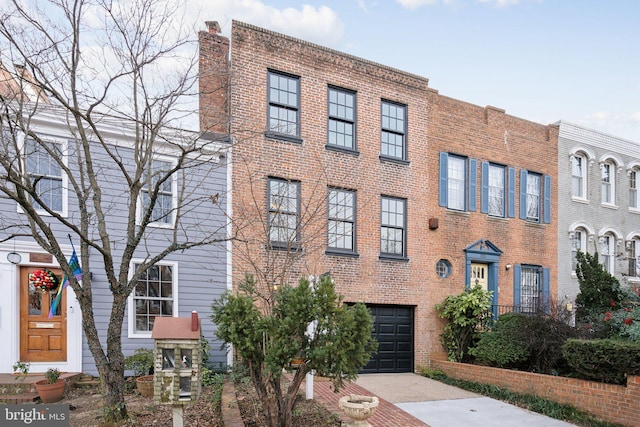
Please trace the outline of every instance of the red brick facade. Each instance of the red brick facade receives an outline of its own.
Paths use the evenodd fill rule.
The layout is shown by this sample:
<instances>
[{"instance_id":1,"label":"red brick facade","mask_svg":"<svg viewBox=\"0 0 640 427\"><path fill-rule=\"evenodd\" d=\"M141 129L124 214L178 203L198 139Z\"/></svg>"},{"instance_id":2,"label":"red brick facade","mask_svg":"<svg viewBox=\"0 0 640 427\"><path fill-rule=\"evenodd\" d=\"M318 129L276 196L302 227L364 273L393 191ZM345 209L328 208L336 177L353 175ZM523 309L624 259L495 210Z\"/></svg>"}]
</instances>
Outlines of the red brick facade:
<instances>
[{"instance_id":1,"label":"red brick facade","mask_svg":"<svg viewBox=\"0 0 640 427\"><path fill-rule=\"evenodd\" d=\"M444 352L439 342L441 324L433 307L447 296L464 290L468 272L465 248L482 239L490 242L503 252L491 273L498 286L499 304L513 305L514 274L505 265L535 264L549 269L552 295L556 290L557 226L556 216L557 128L515 118L494 107L480 107L440 95L428 86L427 79L250 25L234 22L231 37L229 92L229 128L233 143L233 210L235 242L233 256L234 283L250 270L266 285L286 281L293 283L302 275L330 272L344 301L414 306L415 366L426 365L432 355ZM518 218L494 218L480 212L480 163L494 162L519 171L524 169L551 177L550 223L533 224ZM295 260L287 264L285 251L266 250L267 177L276 177L300 182L301 198L301 251L295 253ZM267 77L268 69L300 77L300 143L267 136ZM439 164L441 151L477 160L477 210L461 212L439 206ZM327 255L327 189L330 185L357 191L357 256ZM327 148L327 95L329 85L355 91L357 102L357 154ZM402 260L380 259L381 195L406 199L406 259ZM380 159L381 119L381 99L406 105L407 163ZM217 34L201 33L201 67L225 60L224 54L211 47L224 45L226 39ZM217 114L223 109L212 97L201 97L201 123L219 123ZM443 258L451 263L451 275L443 279L436 274L436 263ZM216 84L209 69L201 69L201 87L208 88Z\"/></svg>"}]
</instances>

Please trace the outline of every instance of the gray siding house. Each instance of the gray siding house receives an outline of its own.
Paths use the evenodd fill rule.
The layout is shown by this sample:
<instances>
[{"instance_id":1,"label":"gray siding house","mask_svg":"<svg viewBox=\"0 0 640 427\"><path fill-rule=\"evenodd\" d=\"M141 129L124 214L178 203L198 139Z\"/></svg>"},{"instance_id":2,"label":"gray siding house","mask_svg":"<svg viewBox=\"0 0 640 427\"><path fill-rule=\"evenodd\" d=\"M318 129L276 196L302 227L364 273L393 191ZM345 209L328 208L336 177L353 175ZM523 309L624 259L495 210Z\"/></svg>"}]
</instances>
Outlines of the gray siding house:
<instances>
[{"instance_id":1,"label":"gray siding house","mask_svg":"<svg viewBox=\"0 0 640 427\"><path fill-rule=\"evenodd\" d=\"M640 144L560 120L559 125L558 158L558 281L558 299L568 309L572 309L580 287L575 272L577 250L597 254L603 266L618 279L623 286L640 285L640 202L638 193L640 178Z\"/></svg>"},{"instance_id":2,"label":"gray siding house","mask_svg":"<svg viewBox=\"0 0 640 427\"><path fill-rule=\"evenodd\" d=\"M188 317L194 310L199 312L204 336L211 344L210 363L227 363L227 355L214 340L214 326L209 319L211 302L231 286L227 260L227 195L229 184L227 144L189 132L173 130L167 133L153 154L153 167L170 166L179 152L180 138L208 140L209 150L188 168L180 170L164 183L160 206L164 213L148 227L144 239L135 252L132 264L140 262L161 251L176 234L180 239L196 240L202 235L217 230L222 242L171 253L149 270L148 274L139 280L127 304L122 334L123 352L127 355L142 347L153 348L151 333L156 316ZM4 294L0 301L0 335L4 339L0 354L0 372L9 374L15 361L31 361L30 372L43 372L50 367L56 367L62 371L98 374L82 328L82 316L78 302L70 285L64 290L62 303L56 316L47 318L49 304L53 296L48 292L35 289L30 280L34 271L51 271L61 276L56 258L40 247L30 235L26 216L15 201L2 197L0 201L0 278ZM125 225L140 218L131 218L126 208L130 195L121 171L96 141L93 165L101 185L103 203L108 204L106 221L114 256L119 257L128 238ZM16 146L26 148L20 157L28 170L37 170L50 189L47 195L51 207L70 223L79 224L78 200L69 187L69 180L64 171L53 162L47 162L45 154L27 150L31 141L23 136ZM57 149L73 174L79 167L73 154L75 130L60 112L44 106L42 111L30 118L30 129ZM101 255L93 248L91 252L91 285L93 292L93 311L98 332L104 345L111 312L111 296ZM100 136L107 136L106 143L118 156L125 168L134 164L133 134L123 121L105 117L101 122ZM52 219L51 226L58 240L65 243L61 247L66 260L72 255L72 241L79 254L79 243L76 236L68 239L69 229ZM176 201L186 194L182 209L177 208ZM3 156L12 155L3 144ZM98 227L90 233L98 240ZM176 215L181 219L176 227Z\"/></svg>"}]
</instances>

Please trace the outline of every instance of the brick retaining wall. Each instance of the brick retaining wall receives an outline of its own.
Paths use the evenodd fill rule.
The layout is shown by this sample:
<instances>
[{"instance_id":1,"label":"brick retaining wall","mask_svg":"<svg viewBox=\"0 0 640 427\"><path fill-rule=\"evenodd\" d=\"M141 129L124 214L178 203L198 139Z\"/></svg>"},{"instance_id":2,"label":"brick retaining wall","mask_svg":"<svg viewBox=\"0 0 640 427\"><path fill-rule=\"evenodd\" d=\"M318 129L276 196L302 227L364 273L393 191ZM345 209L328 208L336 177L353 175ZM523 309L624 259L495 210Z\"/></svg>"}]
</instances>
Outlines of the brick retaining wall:
<instances>
[{"instance_id":1,"label":"brick retaining wall","mask_svg":"<svg viewBox=\"0 0 640 427\"><path fill-rule=\"evenodd\" d=\"M514 392L538 396L552 400L559 403L568 404L608 421L631 427L640 425L640 376L629 376L626 386L601 383L597 382L518 371L451 362L439 360L431 360L431 367L442 371L452 378L499 386Z\"/></svg>"}]
</instances>

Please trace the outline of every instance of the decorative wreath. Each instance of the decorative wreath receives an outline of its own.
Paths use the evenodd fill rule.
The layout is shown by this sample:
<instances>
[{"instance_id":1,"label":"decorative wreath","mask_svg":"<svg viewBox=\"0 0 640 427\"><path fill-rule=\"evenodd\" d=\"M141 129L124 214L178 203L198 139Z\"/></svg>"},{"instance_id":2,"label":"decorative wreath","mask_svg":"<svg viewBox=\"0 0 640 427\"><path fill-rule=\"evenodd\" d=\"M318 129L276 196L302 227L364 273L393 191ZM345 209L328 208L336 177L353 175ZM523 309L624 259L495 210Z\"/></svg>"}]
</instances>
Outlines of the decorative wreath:
<instances>
[{"instance_id":1,"label":"decorative wreath","mask_svg":"<svg viewBox=\"0 0 640 427\"><path fill-rule=\"evenodd\" d=\"M59 285L59 280L54 273L47 269L41 269L33 272L29 274L29 285L33 286L37 289L43 290L43 292L57 289Z\"/></svg>"}]
</instances>

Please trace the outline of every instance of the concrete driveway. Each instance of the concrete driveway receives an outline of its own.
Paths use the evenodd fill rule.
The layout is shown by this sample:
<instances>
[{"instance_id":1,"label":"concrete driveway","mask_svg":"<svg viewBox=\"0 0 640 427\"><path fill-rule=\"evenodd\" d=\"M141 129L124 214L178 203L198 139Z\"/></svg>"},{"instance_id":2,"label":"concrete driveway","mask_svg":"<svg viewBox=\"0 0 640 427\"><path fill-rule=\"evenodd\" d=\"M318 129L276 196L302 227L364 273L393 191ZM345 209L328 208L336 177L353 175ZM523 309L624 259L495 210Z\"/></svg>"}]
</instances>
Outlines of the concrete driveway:
<instances>
[{"instance_id":1,"label":"concrete driveway","mask_svg":"<svg viewBox=\"0 0 640 427\"><path fill-rule=\"evenodd\" d=\"M399 374L363 374L357 379L356 384L376 395L388 401L432 427L483 427L495 425L502 427L570 427L575 425L535 413L504 402L473 393L412 373L403 373Z\"/></svg>"}]
</instances>

